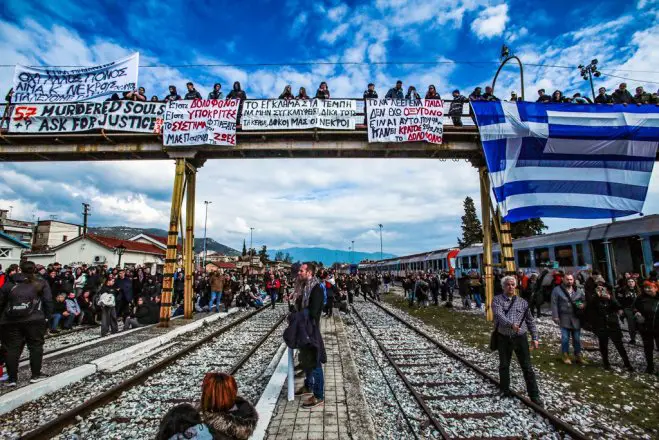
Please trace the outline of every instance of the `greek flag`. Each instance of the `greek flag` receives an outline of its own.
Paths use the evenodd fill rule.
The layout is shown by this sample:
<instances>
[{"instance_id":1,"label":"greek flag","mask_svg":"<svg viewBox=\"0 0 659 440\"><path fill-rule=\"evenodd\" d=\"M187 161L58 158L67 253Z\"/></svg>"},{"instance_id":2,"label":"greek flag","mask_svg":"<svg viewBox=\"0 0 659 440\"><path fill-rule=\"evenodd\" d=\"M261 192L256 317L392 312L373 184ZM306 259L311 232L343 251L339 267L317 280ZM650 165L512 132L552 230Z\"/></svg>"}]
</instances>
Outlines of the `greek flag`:
<instances>
[{"instance_id":1,"label":"greek flag","mask_svg":"<svg viewBox=\"0 0 659 440\"><path fill-rule=\"evenodd\" d=\"M642 212L659 144L659 107L651 105L611 105L546 104L523 102L472 102L495 197L505 220L512 222L538 217L582 218L590 219L622 217Z\"/></svg>"}]
</instances>

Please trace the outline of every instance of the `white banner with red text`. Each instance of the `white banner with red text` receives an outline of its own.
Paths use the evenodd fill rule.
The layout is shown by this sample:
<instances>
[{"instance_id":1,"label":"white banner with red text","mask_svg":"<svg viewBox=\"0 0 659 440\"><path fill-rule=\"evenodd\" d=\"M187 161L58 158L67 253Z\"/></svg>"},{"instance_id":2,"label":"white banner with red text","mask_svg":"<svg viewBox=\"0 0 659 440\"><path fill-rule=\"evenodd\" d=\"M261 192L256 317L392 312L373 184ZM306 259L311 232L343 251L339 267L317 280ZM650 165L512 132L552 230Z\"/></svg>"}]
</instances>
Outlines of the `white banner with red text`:
<instances>
[{"instance_id":1,"label":"white banner with red text","mask_svg":"<svg viewBox=\"0 0 659 440\"><path fill-rule=\"evenodd\" d=\"M230 146L236 146L236 123L240 100L236 99L215 100L211 99L202 99L200 100L188 100L170 101L166 110L163 125L163 142L165 146L207 145Z\"/></svg>"},{"instance_id":2,"label":"white banner with red text","mask_svg":"<svg viewBox=\"0 0 659 440\"><path fill-rule=\"evenodd\" d=\"M444 113L442 100L436 99L408 100L384 99L367 99L366 103L368 142L402 142L423 141L441 145L443 136L443 119Z\"/></svg>"}]
</instances>

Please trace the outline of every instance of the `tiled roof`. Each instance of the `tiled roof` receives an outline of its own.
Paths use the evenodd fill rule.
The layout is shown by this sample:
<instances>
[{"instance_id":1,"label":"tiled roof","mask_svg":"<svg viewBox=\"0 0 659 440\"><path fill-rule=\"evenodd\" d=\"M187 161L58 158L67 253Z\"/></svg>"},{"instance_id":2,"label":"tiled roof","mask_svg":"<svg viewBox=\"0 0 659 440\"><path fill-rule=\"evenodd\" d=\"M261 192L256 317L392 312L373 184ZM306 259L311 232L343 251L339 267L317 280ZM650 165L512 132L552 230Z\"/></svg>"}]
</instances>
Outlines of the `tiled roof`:
<instances>
[{"instance_id":1,"label":"tiled roof","mask_svg":"<svg viewBox=\"0 0 659 440\"><path fill-rule=\"evenodd\" d=\"M234 269L237 267L235 263L227 262L211 262L207 264L212 264L219 268L224 269Z\"/></svg>"},{"instance_id":2,"label":"tiled roof","mask_svg":"<svg viewBox=\"0 0 659 440\"><path fill-rule=\"evenodd\" d=\"M153 254L164 256L166 251L152 244L143 243L119 239L111 237L96 235L98 234L88 234L87 237L92 240L108 248L113 249L121 245L125 247L128 252L137 252Z\"/></svg>"}]
</instances>

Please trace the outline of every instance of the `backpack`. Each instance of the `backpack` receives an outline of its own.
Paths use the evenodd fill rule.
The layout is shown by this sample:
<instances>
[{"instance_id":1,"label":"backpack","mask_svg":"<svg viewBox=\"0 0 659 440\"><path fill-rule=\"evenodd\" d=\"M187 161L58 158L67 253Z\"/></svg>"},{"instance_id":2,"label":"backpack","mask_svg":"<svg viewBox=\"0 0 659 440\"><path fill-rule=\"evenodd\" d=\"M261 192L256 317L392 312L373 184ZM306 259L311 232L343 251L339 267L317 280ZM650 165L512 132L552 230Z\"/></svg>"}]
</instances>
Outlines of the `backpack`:
<instances>
[{"instance_id":1,"label":"backpack","mask_svg":"<svg viewBox=\"0 0 659 440\"><path fill-rule=\"evenodd\" d=\"M22 282L13 286L8 295L8 298L5 315L11 319L19 319L28 317L37 311L41 309L41 301L40 297L41 291L38 291L33 282Z\"/></svg>"}]
</instances>

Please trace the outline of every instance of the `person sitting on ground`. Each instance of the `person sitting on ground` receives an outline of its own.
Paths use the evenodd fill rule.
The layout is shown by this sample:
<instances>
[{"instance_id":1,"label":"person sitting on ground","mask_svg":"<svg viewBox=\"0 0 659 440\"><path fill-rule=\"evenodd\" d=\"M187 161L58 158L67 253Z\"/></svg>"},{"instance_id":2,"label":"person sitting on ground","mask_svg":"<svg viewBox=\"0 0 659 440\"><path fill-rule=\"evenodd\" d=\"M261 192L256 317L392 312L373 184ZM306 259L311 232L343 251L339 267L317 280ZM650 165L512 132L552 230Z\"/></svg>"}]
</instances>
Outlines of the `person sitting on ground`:
<instances>
[{"instance_id":1,"label":"person sitting on ground","mask_svg":"<svg viewBox=\"0 0 659 440\"><path fill-rule=\"evenodd\" d=\"M330 92L327 84L324 80L323 82L321 82L315 97L318 99L330 99Z\"/></svg>"},{"instance_id":2,"label":"person sitting on ground","mask_svg":"<svg viewBox=\"0 0 659 440\"><path fill-rule=\"evenodd\" d=\"M188 100L202 99L202 97L200 93L196 90L193 83L189 81L186 85L188 91L183 99Z\"/></svg>"},{"instance_id":3,"label":"person sitting on ground","mask_svg":"<svg viewBox=\"0 0 659 440\"><path fill-rule=\"evenodd\" d=\"M365 92L364 90L363 97L365 99L376 99L378 98L378 94L375 90L375 86L373 83L369 83Z\"/></svg>"},{"instance_id":4,"label":"person sitting on ground","mask_svg":"<svg viewBox=\"0 0 659 440\"><path fill-rule=\"evenodd\" d=\"M233 89L232 90L227 96L228 99L238 99L242 101L247 99L247 97L245 91L241 89L241 84L239 81L235 81L233 85Z\"/></svg>"},{"instance_id":5,"label":"person sitting on ground","mask_svg":"<svg viewBox=\"0 0 659 440\"><path fill-rule=\"evenodd\" d=\"M170 409L165 415L161 421L158 433L155 440L184 440L188 439L203 440L210 440L214 438L210 428L202 421L200 413L196 408L189 404L180 404Z\"/></svg>"},{"instance_id":6,"label":"person sitting on ground","mask_svg":"<svg viewBox=\"0 0 659 440\"><path fill-rule=\"evenodd\" d=\"M223 94L221 90L221 84L219 83L215 83L213 87L213 91L209 92L208 99L212 99L217 100L223 99Z\"/></svg>"},{"instance_id":7,"label":"person sitting on ground","mask_svg":"<svg viewBox=\"0 0 659 440\"><path fill-rule=\"evenodd\" d=\"M292 88L291 85L286 85L282 93L280 94L278 99L283 100L292 100L295 98L292 92Z\"/></svg>"},{"instance_id":8,"label":"person sitting on ground","mask_svg":"<svg viewBox=\"0 0 659 440\"><path fill-rule=\"evenodd\" d=\"M386 99L397 99L401 100L404 99L404 94L402 88L403 83L399 79L396 83L395 87L393 87L389 90L385 96Z\"/></svg>"},{"instance_id":9,"label":"person sitting on ground","mask_svg":"<svg viewBox=\"0 0 659 440\"><path fill-rule=\"evenodd\" d=\"M76 296L74 292L70 292L65 302L66 304L66 311L68 314L67 318L64 324L64 329L71 329L75 325L79 325L81 322L83 317L81 309L76 299Z\"/></svg>"},{"instance_id":10,"label":"person sitting on ground","mask_svg":"<svg viewBox=\"0 0 659 440\"><path fill-rule=\"evenodd\" d=\"M81 324L93 325L95 324L94 315L94 309L90 291L86 289L77 299L78 304L80 308L82 315Z\"/></svg>"},{"instance_id":11,"label":"person sitting on ground","mask_svg":"<svg viewBox=\"0 0 659 440\"><path fill-rule=\"evenodd\" d=\"M430 86L429 84L428 90L425 96L425 99L441 99L440 95L436 90L435 86L431 84Z\"/></svg>"},{"instance_id":12,"label":"person sitting on ground","mask_svg":"<svg viewBox=\"0 0 659 440\"><path fill-rule=\"evenodd\" d=\"M551 101L551 97L545 93L545 89L539 89L538 92L538 99L535 101L538 103L550 103Z\"/></svg>"},{"instance_id":13,"label":"person sitting on ground","mask_svg":"<svg viewBox=\"0 0 659 440\"><path fill-rule=\"evenodd\" d=\"M53 304L53 312L50 318L50 332L54 334L55 333L59 333L59 329L58 329L60 321L68 316L65 300L66 296L63 292L59 292L56 296L55 300Z\"/></svg>"},{"instance_id":14,"label":"person sitting on ground","mask_svg":"<svg viewBox=\"0 0 659 440\"><path fill-rule=\"evenodd\" d=\"M144 297L139 297L137 301L137 305L133 313L125 319L124 324L124 331L132 328L136 328L145 326L154 323L152 320L152 314L149 305L145 303Z\"/></svg>"},{"instance_id":15,"label":"person sitting on ground","mask_svg":"<svg viewBox=\"0 0 659 440\"><path fill-rule=\"evenodd\" d=\"M169 93L165 98L164 100L166 103L170 101L176 101L181 100L181 96L179 95L178 95L176 87L170 84L169 89Z\"/></svg>"},{"instance_id":16,"label":"person sitting on ground","mask_svg":"<svg viewBox=\"0 0 659 440\"><path fill-rule=\"evenodd\" d=\"M410 85L408 88L407 94L405 95L405 99L410 100L421 100L420 96L417 92L415 86Z\"/></svg>"},{"instance_id":17,"label":"person sitting on ground","mask_svg":"<svg viewBox=\"0 0 659 440\"><path fill-rule=\"evenodd\" d=\"M613 99L610 95L606 94L606 88L601 86L598 90L598 94L595 99L595 103L598 104L611 104L613 103Z\"/></svg>"},{"instance_id":18,"label":"person sitting on ground","mask_svg":"<svg viewBox=\"0 0 659 440\"><path fill-rule=\"evenodd\" d=\"M307 94L305 87L301 87L300 86L298 96L297 94L296 99L308 100L310 98Z\"/></svg>"}]
</instances>

